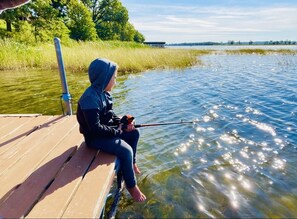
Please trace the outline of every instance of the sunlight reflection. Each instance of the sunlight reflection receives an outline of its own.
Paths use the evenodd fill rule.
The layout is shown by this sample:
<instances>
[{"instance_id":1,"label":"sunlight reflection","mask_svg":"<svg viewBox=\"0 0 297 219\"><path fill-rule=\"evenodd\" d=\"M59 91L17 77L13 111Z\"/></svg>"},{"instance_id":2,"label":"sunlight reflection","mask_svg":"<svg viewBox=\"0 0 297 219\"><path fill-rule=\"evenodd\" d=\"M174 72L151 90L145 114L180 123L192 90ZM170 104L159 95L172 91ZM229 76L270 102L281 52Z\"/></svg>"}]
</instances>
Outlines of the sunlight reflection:
<instances>
[{"instance_id":1,"label":"sunlight reflection","mask_svg":"<svg viewBox=\"0 0 297 219\"><path fill-rule=\"evenodd\" d=\"M215 182L215 177L214 176L210 174L206 174L207 179L212 182Z\"/></svg>"},{"instance_id":2,"label":"sunlight reflection","mask_svg":"<svg viewBox=\"0 0 297 219\"><path fill-rule=\"evenodd\" d=\"M263 161L258 163L260 164L264 164L262 163L267 162L267 160L264 153L262 152L258 152L257 154L260 161Z\"/></svg>"},{"instance_id":3,"label":"sunlight reflection","mask_svg":"<svg viewBox=\"0 0 297 219\"><path fill-rule=\"evenodd\" d=\"M203 119L204 122L209 122L211 119L211 117L209 116L204 116Z\"/></svg>"},{"instance_id":4,"label":"sunlight reflection","mask_svg":"<svg viewBox=\"0 0 297 219\"><path fill-rule=\"evenodd\" d=\"M228 143L229 144L234 144L238 141L237 140L235 137L225 134L224 134L220 136L220 139Z\"/></svg>"},{"instance_id":5,"label":"sunlight reflection","mask_svg":"<svg viewBox=\"0 0 297 219\"><path fill-rule=\"evenodd\" d=\"M196 130L198 132L205 132L207 130L205 128L201 127L197 127Z\"/></svg>"},{"instance_id":6,"label":"sunlight reflection","mask_svg":"<svg viewBox=\"0 0 297 219\"><path fill-rule=\"evenodd\" d=\"M219 149L223 148L222 147L220 143L221 142L216 141L217 147Z\"/></svg>"},{"instance_id":7,"label":"sunlight reflection","mask_svg":"<svg viewBox=\"0 0 297 219\"><path fill-rule=\"evenodd\" d=\"M224 176L226 179L232 179L232 177L230 173L225 173Z\"/></svg>"},{"instance_id":8,"label":"sunlight reflection","mask_svg":"<svg viewBox=\"0 0 297 219\"><path fill-rule=\"evenodd\" d=\"M220 165L221 164L218 160L214 160L214 164L216 165Z\"/></svg>"},{"instance_id":9,"label":"sunlight reflection","mask_svg":"<svg viewBox=\"0 0 297 219\"><path fill-rule=\"evenodd\" d=\"M275 169L282 170L284 169L286 164L286 160L283 160L276 158L273 160L272 167Z\"/></svg>"},{"instance_id":10,"label":"sunlight reflection","mask_svg":"<svg viewBox=\"0 0 297 219\"><path fill-rule=\"evenodd\" d=\"M184 165L187 167L185 168L189 170L190 168L191 170L191 163L189 161L185 160L184 163Z\"/></svg>"},{"instance_id":11,"label":"sunlight reflection","mask_svg":"<svg viewBox=\"0 0 297 219\"><path fill-rule=\"evenodd\" d=\"M200 161L202 163L207 163L207 160L203 158L201 158Z\"/></svg>"},{"instance_id":12,"label":"sunlight reflection","mask_svg":"<svg viewBox=\"0 0 297 219\"><path fill-rule=\"evenodd\" d=\"M254 120L250 120L250 124L254 125L259 129L269 133L273 136L276 136L276 133L274 129L268 125L263 123L258 122Z\"/></svg>"},{"instance_id":13,"label":"sunlight reflection","mask_svg":"<svg viewBox=\"0 0 297 219\"><path fill-rule=\"evenodd\" d=\"M219 105L215 105L216 106L212 106L214 107L212 108L216 110L219 109Z\"/></svg>"},{"instance_id":14,"label":"sunlight reflection","mask_svg":"<svg viewBox=\"0 0 297 219\"><path fill-rule=\"evenodd\" d=\"M200 144L204 143L204 139L200 138L198 140L199 145Z\"/></svg>"},{"instance_id":15,"label":"sunlight reflection","mask_svg":"<svg viewBox=\"0 0 297 219\"><path fill-rule=\"evenodd\" d=\"M247 107L245 111L248 113L251 113L257 115L262 115L262 113L260 111L250 107Z\"/></svg>"},{"instance_id":16,"label":"sunlight reflection","mask_svg":"<svg viewBox=\"0 0 297 219\"><path fill-rule=\"evenodd\" d=\"M251 190L251 184L246 180L242 181L242 184L241 184L243 187L244 188L247 190Z\"/></svg>"},{"instance_id":17,"label":"sunlight reflection","mask_svg":"<svg viewBox=\"0 0 297 219\"><path fill-rule=\"evenodd\" d=\"M238 199L236 193L236 191L232 190L231 193L230 199L232 207L236 209L239 208L239 203L237 199Z\"/></svg>"},{"instance_id":18,"label":"sunlight reflection","mask_svg":"<svg viewBox=\"0 0 297 219\"><path fill-rule=\"evenodd\" d=\"M249 155L244 151L240 151L241 156L248 159L249 157Z\"/></svg>"},{"instance_id":19,"label":"sunlight reflection","mask_svg":"<svg viewBox=\"0 0 297 219\"><path fill-rule=\"evenodd\" d=\"M200 211L207 215L209 218L215 218L215 216L208 211L205 206L201 203L197 203L197 206L199 210Z\"/></svg>"}]
</instances>

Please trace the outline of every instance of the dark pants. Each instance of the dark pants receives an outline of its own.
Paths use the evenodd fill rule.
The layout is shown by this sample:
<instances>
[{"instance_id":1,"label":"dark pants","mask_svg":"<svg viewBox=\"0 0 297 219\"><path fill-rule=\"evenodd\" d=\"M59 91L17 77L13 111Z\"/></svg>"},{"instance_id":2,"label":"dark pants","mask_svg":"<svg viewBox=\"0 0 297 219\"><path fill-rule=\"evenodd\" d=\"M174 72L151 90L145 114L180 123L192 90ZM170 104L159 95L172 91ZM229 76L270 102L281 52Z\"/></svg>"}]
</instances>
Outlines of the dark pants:
<instances>
[{"instance_id":1,"label":"dark pants","mask_svg":"<svg viewBox=\"0 0 297 219\"><path fill-rule=\"evenodd\" d=\"M133 164L136 162L136 158L137 144L140 136L139 132L136 128L134 131L128 132L123 132L120 137L114 138L99 138L88 141L88 146L102 151L108 153L116 155L120 162L120 165L125 183L127 188L133 188L136 184L136 179L133 168Z\"/></svg>"}]
</instances>

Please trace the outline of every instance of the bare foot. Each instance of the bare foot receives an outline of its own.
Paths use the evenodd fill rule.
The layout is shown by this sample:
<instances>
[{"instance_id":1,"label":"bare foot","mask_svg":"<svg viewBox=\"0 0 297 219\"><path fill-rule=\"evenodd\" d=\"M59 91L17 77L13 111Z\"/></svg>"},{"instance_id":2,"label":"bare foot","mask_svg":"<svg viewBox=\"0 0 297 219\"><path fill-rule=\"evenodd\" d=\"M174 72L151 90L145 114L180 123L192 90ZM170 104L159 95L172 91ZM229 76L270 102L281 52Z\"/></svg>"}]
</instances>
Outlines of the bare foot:
<instances>
[{"instance_id":1,"label":"bare foot","mask_svg":"<svg viewBox=\"0 0 297 219\"><path fill-rule=\"evenodd\" d=\"M144 202L146 200L146 196L142 193L137 185L135 187L131 188L127 188L127 189L135 201L140 202Z\"/></svg>"},{"instance_id":2,"label":"bare foot","mask_svg":"<svg viewBox=\"0 0 297 219\"><path fill-rule=\"evenodd\" d=\"M141 174L141 172L136 163L134 165L133 163L133 168L135 173L137 174Z\"/></svg>"}]
</instances>

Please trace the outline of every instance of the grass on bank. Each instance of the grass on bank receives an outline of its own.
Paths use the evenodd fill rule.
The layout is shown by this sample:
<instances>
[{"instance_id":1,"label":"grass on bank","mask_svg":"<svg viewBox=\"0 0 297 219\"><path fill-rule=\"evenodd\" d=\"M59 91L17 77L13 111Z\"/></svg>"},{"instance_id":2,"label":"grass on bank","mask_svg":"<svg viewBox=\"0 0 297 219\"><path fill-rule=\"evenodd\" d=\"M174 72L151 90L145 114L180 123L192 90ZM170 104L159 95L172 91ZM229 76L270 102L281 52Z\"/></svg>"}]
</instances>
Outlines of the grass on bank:
<instances>
[{"instance_id":1,"label":"grass on bank","mask_svg":"<svg viewBox=\"0 0 297 219\"><path fill-rule=\"evenodd\" d=\"M66 71L77 72L87 71L90 62L96 58L107 58L117 63L120 66L119 73L134 72L141 72L149 69L168 68L182 68L193 65L199 62L197 56L210 52L195 50L173 49L165 49L153 48L140 44L128 42L119 42L115 41L107 42L106 41L102 42L73 42L64 46L62 42L62 52ZM2 40L0 43L1 50L0 51L0 70L40 69L49 70L58 69L54 44L45 44L29 45L23 44L13 41Z\"/></svg>"}]
</instances>

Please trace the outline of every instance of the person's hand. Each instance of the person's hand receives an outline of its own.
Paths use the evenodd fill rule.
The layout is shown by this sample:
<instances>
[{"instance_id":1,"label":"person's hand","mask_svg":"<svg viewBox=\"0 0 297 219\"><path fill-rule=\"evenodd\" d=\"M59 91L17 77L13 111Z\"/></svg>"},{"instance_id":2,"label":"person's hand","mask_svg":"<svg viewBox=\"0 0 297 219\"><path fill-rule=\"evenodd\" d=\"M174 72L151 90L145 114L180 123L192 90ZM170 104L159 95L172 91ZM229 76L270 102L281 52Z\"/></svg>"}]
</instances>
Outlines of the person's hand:
<instances>
[{"instance_id":1,"label":"person's hand","mask_svg":"<svg viewBox=\"0 0 297 219\"><path fill-rule=\"evenodd\" d=\"M120 130L120 134L122 134L123 130L122 128L122 124L119 124L117 129Z\"/></svg>"},{"instance_id":2,"label":"person's hand","mask_svg":"<svg viewBox=\"0 0 297 219\"><path fill-rule=\"evenodd\" d=\"M130 132L134 130L135 130L134 122L132 123L127 125L127 129L126 127L125 131Z\"/></svg>"}]
</instances>

